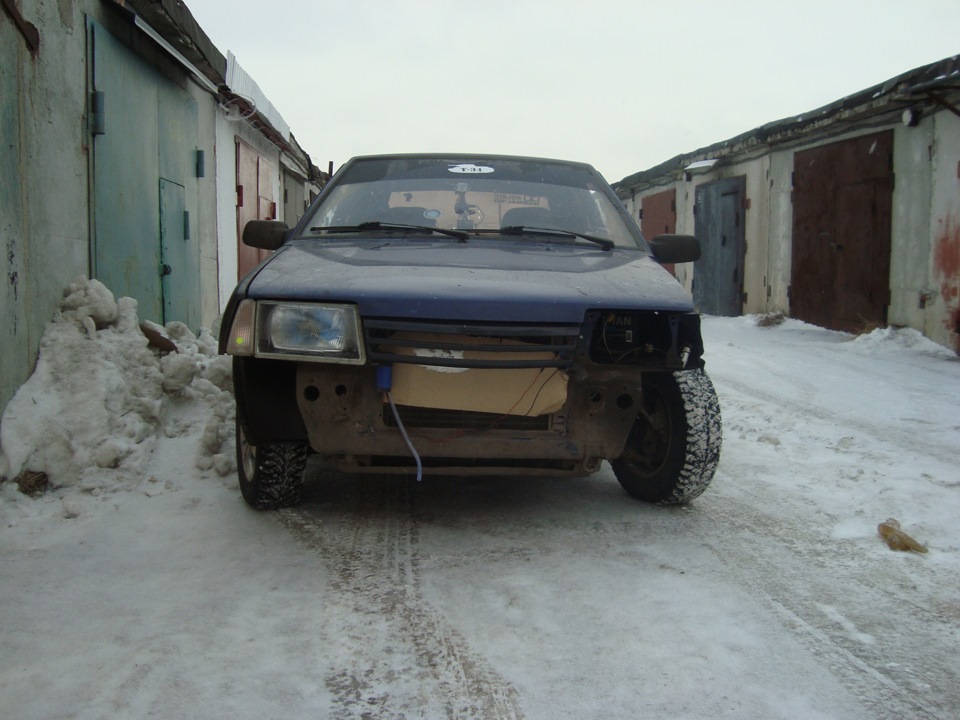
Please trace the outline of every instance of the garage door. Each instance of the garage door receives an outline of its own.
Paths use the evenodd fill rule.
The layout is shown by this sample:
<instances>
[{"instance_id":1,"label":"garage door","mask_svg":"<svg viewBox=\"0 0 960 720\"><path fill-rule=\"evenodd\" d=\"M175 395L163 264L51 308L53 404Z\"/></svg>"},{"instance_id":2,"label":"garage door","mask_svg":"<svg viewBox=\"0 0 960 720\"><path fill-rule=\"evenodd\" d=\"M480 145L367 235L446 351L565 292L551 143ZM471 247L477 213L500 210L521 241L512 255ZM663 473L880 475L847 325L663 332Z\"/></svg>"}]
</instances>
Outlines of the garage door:
<instances>
[{"instance_id":1,"label":"garage door","mask_svg":"<svg viewBox=\"0 0 960 720\"><path fill-rule=\"evenodd\" d=\"M892 169L893 132L884 131L796 153L794 160L793 198L794 202L790 311L793 317L831 329L857 331L886 323L890 295L889 291L892 195L894 180Z\"/></svg>"}]
</instances>

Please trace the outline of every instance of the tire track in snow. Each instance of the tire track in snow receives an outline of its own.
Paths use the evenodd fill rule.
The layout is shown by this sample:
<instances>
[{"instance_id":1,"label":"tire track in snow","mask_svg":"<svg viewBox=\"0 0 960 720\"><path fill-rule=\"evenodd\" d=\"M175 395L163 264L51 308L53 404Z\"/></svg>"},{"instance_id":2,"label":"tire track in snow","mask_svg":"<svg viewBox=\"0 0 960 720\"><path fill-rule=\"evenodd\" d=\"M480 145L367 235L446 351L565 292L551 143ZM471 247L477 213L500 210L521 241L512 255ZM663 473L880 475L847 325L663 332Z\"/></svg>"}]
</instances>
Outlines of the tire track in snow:
<instances>
[{"instance_id":1,"label":"tire track in snow","mask_svg":"<svg viewBox=\"0 0 960 720\"><path fill-rule=\"evenodd\" d=\"M798 417L811 418L831 426L854 430L893 446L892 452L902 452L911 455L924 455L952 467L956 462L956 448L929 441L921 435L912 427L905 430L894 428L887 424L865 422L813 405L801 404L792 398L769 393L743 382L719 374L712 378L716 384L722 408L730 401L730 389L736 398L746 397L770 404L772 408L777 408L776 417ZM758 431L763 428L753 428Z\"/></svg>"},{"instance_id":2,"label":"tire track in snow","mask_svg":"<svg viewBox=\"0 0 960 720\"><path fill-rule=\"evenodd\" d=\"M346 626L337 630L350 641L350 663L327 676L326 685L335 702L331 718L375 717L380 718L443 717L470 720L522 720L516 690L474 653L464 638L422 598L419 587L418 531L409 479L361 478L339 487L340 491L352 487L350 500L344 503L338 519L333 523L308 505L278 512L279 521L304 545L319 554L331 576L330 585L337 602L346 605Z\"/></svg>"},{"instance_id":3,"label":"tire track in snow","mask_svg":"<svg viewBox=\"0 0 960 720\"><path fill-rule=\"evenodd\" d=\"M788 521L757 508L764 500L741 490L732 497L713 496L704 510L725 532L702 535L727 571L784 622L794 636L838 678L880 720L900 720L905 717L946 720L960 704L957 664L960 657L954 642L955 620L939 610L916 601L914 581L921 576L928 583L957 583L957 578L934 577L934 569L916 564L913 577L895 572L883 560L863 557L863 549L851 543L830 542L816 532L816 525ZM927 631L914 635L918 622Z\"/></svg>"}]
</instances>

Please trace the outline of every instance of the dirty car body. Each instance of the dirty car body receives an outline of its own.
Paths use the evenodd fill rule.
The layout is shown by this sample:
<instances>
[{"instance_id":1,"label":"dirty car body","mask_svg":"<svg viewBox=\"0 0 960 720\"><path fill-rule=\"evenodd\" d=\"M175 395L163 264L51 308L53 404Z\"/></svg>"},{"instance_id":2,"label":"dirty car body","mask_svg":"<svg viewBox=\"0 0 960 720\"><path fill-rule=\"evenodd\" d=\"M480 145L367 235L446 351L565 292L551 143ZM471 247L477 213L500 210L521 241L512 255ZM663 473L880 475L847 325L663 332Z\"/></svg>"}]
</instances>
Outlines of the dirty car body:
<instances>
[{"instance_id":1,"label":"dirty car body","mask_svg":"<svg viewBox=\"0 0 960 720\"><path fill-rule=\"evenodd\" d=\"M244 243L275 251L239 283L226 309L221 326L221 350L234 356L239 476L245 499L257 508L279 507L298 500L306 453L319 453L343 472L441 474L580 475L595 472L606 458L631 495L658 502L681 502L700 493L712 477L719 451L719 410L705 374L699 320L690 296L659 263L695 260L700 251L693 237L661 236L648 245L603 178L589 165L531 158L465 155L356 157L339 170L294 229L275 222L251 222L244 231ZM684 465L678 447L689 456L690 411L690 403L708 406L708 456ZM634 492L622 476L657 473L655 493ZM693 394L672 387L695 376Z\"/></svg>"}]
</instances>

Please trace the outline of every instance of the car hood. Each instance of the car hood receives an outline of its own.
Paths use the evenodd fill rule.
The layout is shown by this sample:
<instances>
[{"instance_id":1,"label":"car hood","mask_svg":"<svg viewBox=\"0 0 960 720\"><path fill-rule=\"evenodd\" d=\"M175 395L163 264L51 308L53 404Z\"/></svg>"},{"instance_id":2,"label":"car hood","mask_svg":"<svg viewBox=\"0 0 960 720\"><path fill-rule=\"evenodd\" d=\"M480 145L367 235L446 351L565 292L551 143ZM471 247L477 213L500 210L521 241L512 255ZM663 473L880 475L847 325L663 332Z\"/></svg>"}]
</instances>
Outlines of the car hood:
<instances>
[{"instance_id":1,"label":"car hood","mask_svg":"<svg viewBox=\"0 0 960 720\"><path fill-rule=\"evenodd\" d=\"M563 245L526 241L472 239L463 243L454 240L380 239L372 240L298 240L285 245L249 276L245 295L255 299L280 299L357 304L362 317L416 318L455 321L582 322L588 309L645 309L688 312L693 310L691 295L650 256L637 250L615 248L610 251L582 245Z\"/></svg>"}]
</instances>

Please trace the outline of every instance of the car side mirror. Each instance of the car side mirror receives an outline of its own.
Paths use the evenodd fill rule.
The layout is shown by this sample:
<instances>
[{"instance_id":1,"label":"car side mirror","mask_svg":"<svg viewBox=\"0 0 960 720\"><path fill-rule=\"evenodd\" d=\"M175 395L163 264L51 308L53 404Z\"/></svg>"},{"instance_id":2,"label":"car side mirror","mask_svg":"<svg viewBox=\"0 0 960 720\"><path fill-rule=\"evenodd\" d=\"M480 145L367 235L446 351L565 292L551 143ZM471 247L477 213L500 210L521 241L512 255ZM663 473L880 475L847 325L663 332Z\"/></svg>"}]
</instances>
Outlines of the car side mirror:
<instances>
[{"instance_id":1,"label":"car side mirror","mask_svg":"<svg viewBox=\"0 0 960 720\"><path fill-rule=\"evenodd\" d=\"M289 229L286 223L278 221L266 220L252 220L245 224L242 235L242 242L248 246L268 250L276 250L284 244Z\"/></svg>"},{"instance_id":2,"label":"car side mirror","mask_svg":"<svg viewBox=\"0 0 960 720\"><path fill-rule=\"evenodd\" d=\"M661 234L647 241L655 258L660 263L669 264L693 262L701 258L701 247L697 238L691 235L669 234Z\"/></svg>"}]
</instances>

